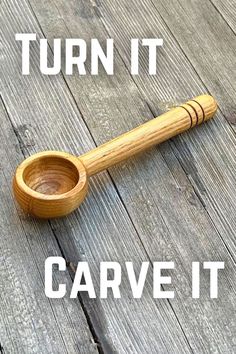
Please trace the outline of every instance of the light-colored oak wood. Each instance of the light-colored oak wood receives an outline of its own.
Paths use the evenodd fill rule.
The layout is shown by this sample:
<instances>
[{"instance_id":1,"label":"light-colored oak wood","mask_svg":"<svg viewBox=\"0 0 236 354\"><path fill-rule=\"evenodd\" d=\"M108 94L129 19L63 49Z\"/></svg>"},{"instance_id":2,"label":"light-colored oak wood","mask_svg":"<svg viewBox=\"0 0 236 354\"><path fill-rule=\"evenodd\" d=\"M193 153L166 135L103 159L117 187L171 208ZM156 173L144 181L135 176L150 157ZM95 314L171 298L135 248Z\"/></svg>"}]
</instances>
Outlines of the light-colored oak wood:
<instances>
[{"instance_id":1,"label":"light-colored oak wood","mask_svg":"<svg viewBox=\"0 0 236 354\"><path fill-rule=\"evenodd\" d=\"M118 163L157 144L158 144L171 138L213 117L214 113L216 112L217 106L216 102L212 96L207 95L203 95L197 97L183 105L175 108L164 114L124 134L117 138L98 147L79 158L85 167L89 176L93 175Z\"/></svg>"},{"instance_id":2,"label":"light-colored oak wood","mask_svg":"<svg viewBox=\"0 0 236 354\"><path fill-rule=\"evenodd\" d=\"M51 218L64 216L68 214L78 207L84 199L86 195L88 186L88 177L108 168L128 158L189 129L213 117L217 109L217 104L213 97L208 95L202 95L191 100L179 107L174 108L168 112L95 149L77 158L67 153L54 151L47 151L36 154L27 159L17 168L13 183L13 188L16 199L25 212L41 218Z\"/></svg>"},{"instance_id":3,"label":"light-colored oak wood","mask_svg":"<svg viewBox=\"0 0 236 354\"><path fill-rule=\"evenodd\" d=\"M83 165L78 158L64 152L50 151L46 151L34 155L25 160L17 169L13 182L13 188L16 199L25 212L40 218L51 218L66 215L78 207L85 198L87 191L88 183L86 171Z\"/></svg>"}]
</instances>

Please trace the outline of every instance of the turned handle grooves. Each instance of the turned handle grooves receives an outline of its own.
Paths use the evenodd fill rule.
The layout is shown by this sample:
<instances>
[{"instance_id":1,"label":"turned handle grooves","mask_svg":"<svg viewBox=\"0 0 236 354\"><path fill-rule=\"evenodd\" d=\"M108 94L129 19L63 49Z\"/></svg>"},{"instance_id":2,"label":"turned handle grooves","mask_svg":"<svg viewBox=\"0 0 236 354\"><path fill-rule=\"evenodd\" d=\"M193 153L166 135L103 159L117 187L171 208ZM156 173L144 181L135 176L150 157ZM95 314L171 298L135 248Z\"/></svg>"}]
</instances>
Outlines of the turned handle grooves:
<instances>
[{"instance_id":1,"label":"turned handle grooves","mask_svg":"<svg viewBox=\"0 0 236 354\"><path fill-rule=\"evenodd\" d=\"M199 105L202 111L203 117L203 122L205 122L205 113L203 108L200 103L195 100L191 100L194 102Z\"/></svg>"},{"instance_id":2,"label":"turned handle grooves","mask_svg":"<svg viewBox=\"0 0 236 354\"><path fill-rule=\"evenodd\" d=\"M191 129L193 126L193 119L191 114L187 108L182 105L180 107L184 109L188 114L190 119L190 125L189 129Z\"/></svg>"},{"instance_id":3,"label":"turned handle grooves","mask_svg":"<svg viewBox=\"0 0 236 354\"><path fill-rule=\"evenodd\" d=\"M85 167L89 176L93 175L118 163L138 153L177 135L191 128L204 122L213 117L217 109L217 104L213 97L209 95L203 95L195 98L178 107L174 108L168 112L163 114L159 117L155 118L109 142L102 145L79 157L79 159Z\"/></svg>"},{"instance_id":4,"label":"turned handle grooves","mask_svg":"<svg viewBox=\"0 0 236 354\"><path fill-rule=\"evenodd\" d=\"M195 106L191 105L188 101L187 105L191 107L193 109L196 116L196 124L194 125L198 125L199 121L199 117L197 111L194 107Z\"/></svg>"}]
</instances>

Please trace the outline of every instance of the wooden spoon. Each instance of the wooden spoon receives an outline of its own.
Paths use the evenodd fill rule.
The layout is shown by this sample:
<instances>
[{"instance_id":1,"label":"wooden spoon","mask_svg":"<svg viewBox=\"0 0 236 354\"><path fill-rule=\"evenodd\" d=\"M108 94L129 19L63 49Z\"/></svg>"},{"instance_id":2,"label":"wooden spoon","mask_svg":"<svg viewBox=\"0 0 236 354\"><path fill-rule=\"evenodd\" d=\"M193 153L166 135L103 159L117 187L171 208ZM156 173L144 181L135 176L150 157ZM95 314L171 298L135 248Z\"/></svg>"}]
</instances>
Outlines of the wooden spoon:
<instances>
[{"instance_id":1,"label":"wooden spoon","mask_svg":"<svg viewBox=\"0 0 236 354\"><path fill-rule=\"evenodd\" d=\"M64 152L52 151L47 151L36 154L28 158L19 165L14 176L13 187L15 198L26 213L42 218L51 218L64 216L68 214L78 207L85 197L88 189L88 178L93 175L114 165L136 154L164 141L208 120L213 117L217 109L217 104L213 97L209 95L203 95L197 97L178 107L173 109L166 113L102 145L79 157L76 157Z\"/></svg>"}]
</instances>

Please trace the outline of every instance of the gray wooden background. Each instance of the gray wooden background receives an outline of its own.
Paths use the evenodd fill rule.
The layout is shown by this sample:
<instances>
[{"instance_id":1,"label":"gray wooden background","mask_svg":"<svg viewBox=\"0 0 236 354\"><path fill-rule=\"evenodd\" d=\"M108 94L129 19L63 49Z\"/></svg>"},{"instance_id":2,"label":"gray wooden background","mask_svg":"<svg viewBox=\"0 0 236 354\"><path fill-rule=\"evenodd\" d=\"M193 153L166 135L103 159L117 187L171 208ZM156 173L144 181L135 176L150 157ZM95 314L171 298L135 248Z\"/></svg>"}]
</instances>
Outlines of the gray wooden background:
<instances>
[{"instance_id":1,"label":"gray wooden background","mask_svg":"<svg viewBox=\"0 0 236 354\"><path fill-rule=\"evenodd\" d=\"M236 5L235 0L116 0L0 0L0 7L0 205L0 340L2 353L105 353L174 353L236 353L236 275L235 271L236 249L236 105ZM16 166L23 158L41 150L57 149L79 154L120 134L194 96L208 91L218 99L219 107L215 120L161 145L130 161L92 178L89 196L81 207L67 218L55 221L37 221L23 214L12 197L11 180ZM177 270L172 278L172 286L177 296L172 300L155 300L152 296L152 276L148 276L143 297L139 300L132 299L130 288L124 272L121 299L89 300L85 295L72 301L68 296L59 300L47 299L44 294L44 262L47 256L62 255L68 261L68 273L57 272L55 278L55 287L60 281L71 287L74 267L79 260L88 260L97 291L99 287L99 266L101 261L119 261L123 267L125 261L133 261L138 272L142 261L175 261ZM55 77L41 75L39 71L39 38L47 38L51 47L53 38L82 38L89 42L91 38L98 38L103 44L106 38L114 38L116 55L115 75L109 77L101 70L99 76L65 76L63 72ZM141 75L132 77L129 70L130 38L160 37L164 39L164 47L158 51L158 74L150 77L147 72L147 57L144 51L141 55ZM201 281L201 299L191 299L191 261L225 261L225 270L220 272L219 299L209 299L209 274L204 271ZM21 44L15 41L15 33L36 32L38 40L31 50L31 76L21 76Z\"/></svg>"}]
</instances>

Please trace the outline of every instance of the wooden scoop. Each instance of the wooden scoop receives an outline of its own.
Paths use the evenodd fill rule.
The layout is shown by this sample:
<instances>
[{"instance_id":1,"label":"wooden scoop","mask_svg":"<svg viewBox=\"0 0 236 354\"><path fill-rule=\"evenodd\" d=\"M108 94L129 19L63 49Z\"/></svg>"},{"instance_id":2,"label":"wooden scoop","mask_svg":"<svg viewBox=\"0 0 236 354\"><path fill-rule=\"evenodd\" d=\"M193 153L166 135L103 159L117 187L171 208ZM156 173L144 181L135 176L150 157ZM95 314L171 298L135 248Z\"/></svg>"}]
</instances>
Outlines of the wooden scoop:
<instances>
[{"instance_id":1,"label":"wooden scoop","mask_svg":"<svg viewBox=\"0 0 236 354\"><path fill-rule=\"evenodd\" d=\"M76 157L64 152L48 151L38 153L28 158L19 165L14 176L13 186L15 197L25 212L41 218L51 218L64 216L68 214L78 207L85 197L88 189L88 177L108 168L134 155L183 132L212 118L217 109L217 104L213 97L208 95L202 95L191 100L181 106L174 108L168 112L132 130L109 142L102 145L79 157Z\"/></svg>"}]
</instances>

